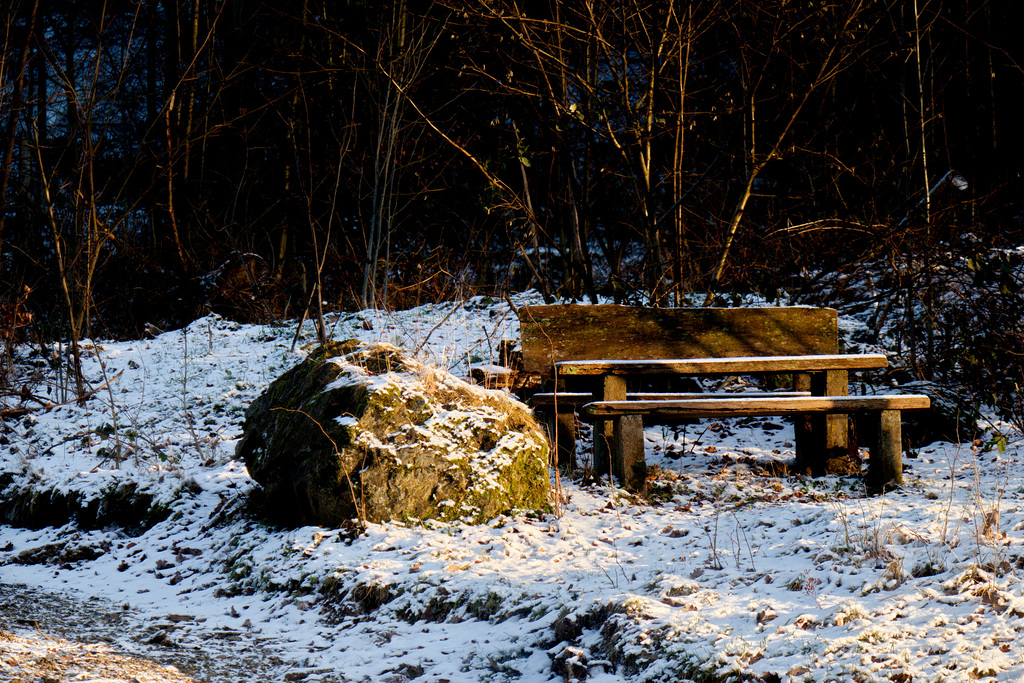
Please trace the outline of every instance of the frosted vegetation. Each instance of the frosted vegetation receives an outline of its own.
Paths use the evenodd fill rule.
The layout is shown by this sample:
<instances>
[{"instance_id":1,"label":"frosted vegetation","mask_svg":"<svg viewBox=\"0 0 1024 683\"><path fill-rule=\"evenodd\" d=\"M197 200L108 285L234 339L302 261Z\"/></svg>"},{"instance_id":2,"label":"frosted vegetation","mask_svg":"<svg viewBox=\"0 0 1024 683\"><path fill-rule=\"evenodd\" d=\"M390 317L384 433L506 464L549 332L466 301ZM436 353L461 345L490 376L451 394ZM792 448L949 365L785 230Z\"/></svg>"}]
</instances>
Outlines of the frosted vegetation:
<instances>
[{"instance_id":1,"label":"frosted vegetation","mask_svg":"<svg viewBox=\"0 0 1024 683\"><path fill-rule=\"evenodd\" d=\"M1024 677L1024 592L1022 444L1018 428L983 411L980 439L968 443L930 443L905 460L906 487L881 497L865 497L859 477L798 478L774 475L775 464L793 457L792 428L779 419L763 418L646 429L647 461L657 467L648 499L552 471L553 494L544 510L511 511L481 525L462 522L386 523L281 529L253 520L246 505L254 483L234 454L245 410L268 384L310 352L315 333L309 323L293 352L294 327L246 326L208 315L182 329L131 342L86 341L82 364L93 395L77 403L57 365L36 347L21 347L13 365L29 394L56 405L11 416L1 424L0 479L5 486L0 543L3 580L84 601L96 597L127 608L134 626L116 631L113 646L175 665L198 680L240 680L254 673L208 669L191 657L227 633L258 646L262 680L351 681L718 681L962 681ZM471 367L496 362L499 341L518 337L518 322L508 303L477 298L390 313L374 310L328 316L330 338L384 341L412 352L426 364L466 377ZM870 310L841 318L848 348L879 349L888 344L862 346ZM14 656L0 658L0 679L19 676ZM34 630L13 621L2 628L28 639ZM529 294L512 298L515 305L540 302ZM28 398L14 407L34 409L39 403Z\"/></svg>"}]
</instances>

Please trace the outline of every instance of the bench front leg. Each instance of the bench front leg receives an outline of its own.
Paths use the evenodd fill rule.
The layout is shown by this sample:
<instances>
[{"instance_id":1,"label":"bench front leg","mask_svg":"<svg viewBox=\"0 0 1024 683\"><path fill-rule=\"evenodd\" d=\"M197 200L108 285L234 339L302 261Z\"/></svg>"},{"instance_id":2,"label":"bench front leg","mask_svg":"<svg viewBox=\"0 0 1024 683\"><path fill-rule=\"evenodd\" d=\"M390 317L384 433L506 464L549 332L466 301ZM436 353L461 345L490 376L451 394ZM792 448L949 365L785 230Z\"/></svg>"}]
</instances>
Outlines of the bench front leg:
<instances>
[{"instance_id":1,"label":"bench front leg","mask_svg":"<svg viewBox=\"0 0 1024 683\"><path fill-rule=\"evenodd\" d=\"M623 485L627 490L641 493L646 490L646 477L647 471L645 459L642 415L628 415L614 420L613 433L614 437L613 448L613 472L622 479Z\"/></svg>"},{"instance_id":2,"label":"bench front leg","mask_svg":"<svg viewBox=\"0 0 1024 683\"><path fill-rule=\"evenodd\" d=\"M878 494L902 485L902 455L901 410L883 410L863 417L872 420L869 424L870 438L869 446L870 450L869 468L866 482L869 493Z\"/></svg>"}]
</instances>

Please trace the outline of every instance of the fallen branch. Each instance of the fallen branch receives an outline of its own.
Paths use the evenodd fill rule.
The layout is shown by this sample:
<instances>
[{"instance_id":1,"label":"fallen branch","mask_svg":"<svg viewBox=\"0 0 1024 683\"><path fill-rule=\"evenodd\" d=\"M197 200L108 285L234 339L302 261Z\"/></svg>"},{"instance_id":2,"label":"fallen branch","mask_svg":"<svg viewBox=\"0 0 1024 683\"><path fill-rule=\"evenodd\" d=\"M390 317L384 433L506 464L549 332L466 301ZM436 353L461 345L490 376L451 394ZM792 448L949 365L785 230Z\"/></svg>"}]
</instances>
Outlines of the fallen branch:
<instances>
[{"instance_id":1,"label":"fallen branch","mask_svg":"<svg viewBox=\"0 0 1024 683\"><path fill-rule=\"evenodd\" d=\"M5 420L11 418L17 418L37 411L48 412L55 408L61 407L73 403L86 401L100 391L106 388L119 378L123 374L123 370L116 375L102 384L75 398L59 403L53 403L39 397L33 396L27 397L42 403L42 405L34 407L8 408L0 410L0 420Z\"/></svg>"}]
</instances>

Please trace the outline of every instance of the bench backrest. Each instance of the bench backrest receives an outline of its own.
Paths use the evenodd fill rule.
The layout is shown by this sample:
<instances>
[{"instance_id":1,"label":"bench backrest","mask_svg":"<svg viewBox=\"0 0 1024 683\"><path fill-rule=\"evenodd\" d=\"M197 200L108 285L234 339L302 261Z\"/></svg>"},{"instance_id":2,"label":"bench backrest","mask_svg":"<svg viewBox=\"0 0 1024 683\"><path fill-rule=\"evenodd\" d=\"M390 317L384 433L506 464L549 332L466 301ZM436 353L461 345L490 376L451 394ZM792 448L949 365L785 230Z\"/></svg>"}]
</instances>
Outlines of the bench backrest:
<instances>
[{"instance_id":1,"label":"bench backrest","mask_svg":"<svg viewBox=\"0 0 1024 683\"><path fill-rule=\"evenodd\" d=\"M524 373L549 375L555 362L567 360L608 360L798 355L838 353L838 316L834 309L805 307L728 308L681 308L669 309L606 305L544 305L523 307L519 310Z\"/></svg>"}]
</instances>

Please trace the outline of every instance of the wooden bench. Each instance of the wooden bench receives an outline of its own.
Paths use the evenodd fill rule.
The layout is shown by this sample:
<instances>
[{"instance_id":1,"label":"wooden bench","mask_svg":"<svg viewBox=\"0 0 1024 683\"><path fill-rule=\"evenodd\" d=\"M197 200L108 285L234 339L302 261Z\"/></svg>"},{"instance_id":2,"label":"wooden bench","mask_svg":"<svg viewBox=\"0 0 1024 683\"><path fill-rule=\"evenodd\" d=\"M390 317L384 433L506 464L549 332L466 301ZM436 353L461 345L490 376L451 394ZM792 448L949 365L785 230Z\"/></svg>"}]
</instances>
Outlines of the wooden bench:
<instances>
[{"instance_id":1,"label":"wooden bench","mask_svg":"<svg viewBox=\"0 0 1024 683\"><path fill-rule=\"evenodd\" d=\"M627 482L632 478L635 489L646 475L642 431L623 429L621 423L625 418L637 416L678 419L719 418L785 415L835 414L854 415L858 422L858 433L868 446L871 454L867 479L867 490L877 493L902 484L902 446L901 419L902 411L927 409L930 405L930 397L923 395L821 396L766 396L752 397L651 400L598 401L583 405L582 412L586 419L612 421L615 443L612 451L620 455Z\"/></svg>"},{"instance_id":2,"label":"wooden bench","mask_svg":"<svg viewBox=\"0 0 1024 683\"><path fill-rule=\"evenodd\" d=\"M657 309L622 306L528 306L519 310L524 373L540 391L532 404L548 415L560 460L571 459L575 446L575 411L593 400L708 400L676 391L657 398L647 385L652 377L665 385L667 379L706 374L790 374L795 394L777 398L848 395L848 371L886 367L886 356L873 354L851 356L839 354L837 313L833 310L807 307L706 309ZM813 409L796 415L797 468L820 472L819 463L848 455L848 421L846 412ZM607 457L629 488L642 488L642 481L632 467L623 467L621 444L637 440L616 438L616 431L642 435L642 412L599 422L595 430L595 462Z\"/></svg>"},{"instance_id":3,"label":"wooden bench","mask_svg":"<svg viewBox=\"0 0 1024 683\"><path fill-rule=\"evenodd\" d=\"M624 401L629 399L625 387L630 378L649 376L696 376L720 374L843 373L858 369L884 368L887 364L886 356L879 354L816 354L803 356L786 356L645 360L601 360L561 361L555 364L557 371L568 375L600 377L603 401ZM848 459L846 435L847 415L841 411L812 409L806 403L807 409L795 418L796 456L795 469L822 475L828 470L828 454L834 450L833 459ZM635 411L614 421L607 420L602 423L595 438L595 459L610 461L610 471L622 479L627 488L637 490L643 487L646 467L643 461L642 436L644 411ZM838 415L843 418L843 434L832 435L836 443L830 445L828 431L822 421ZM828 381L818 387L818 396L827 395ZM832 396L843 396L846 392L844 383ZM708 398L719 398L722 394L708 394Z\"/></svg>"}]
</instances>

